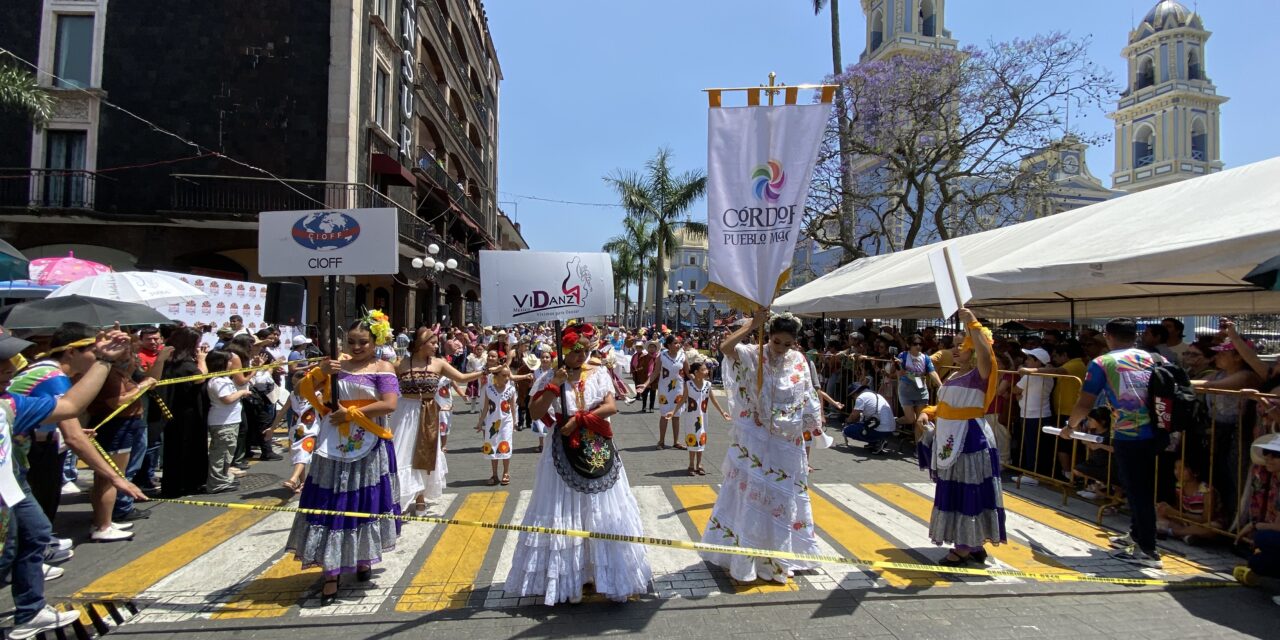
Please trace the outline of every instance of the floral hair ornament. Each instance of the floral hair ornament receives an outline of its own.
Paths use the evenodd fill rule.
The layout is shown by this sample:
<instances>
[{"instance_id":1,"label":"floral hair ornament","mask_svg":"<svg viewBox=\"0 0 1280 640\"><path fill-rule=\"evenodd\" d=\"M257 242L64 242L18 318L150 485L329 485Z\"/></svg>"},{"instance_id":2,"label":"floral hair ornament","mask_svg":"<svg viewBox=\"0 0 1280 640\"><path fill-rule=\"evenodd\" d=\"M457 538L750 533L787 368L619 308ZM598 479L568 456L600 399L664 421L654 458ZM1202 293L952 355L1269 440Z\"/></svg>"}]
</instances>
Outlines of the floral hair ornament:
<instances>
[{"instance_id":1,"label":"floral hair ornament","mask_svg":"<svg viewBox=\"0 0 1280 640\"><path fill-rule=\"evenodd\" d=\"M375 344L379 346L385 345L390 343L393 337L393 331L389 318L383 311L376 309L366 311L365 315L361 318L361 322L369 327L371 335L373 336Z\"/></svg>"},{"instance_id":2,"label":"floral hair ornament","mask_svg":"<svg viewBox=\"0 0 1280 640\"><path fill-rule=\"evenodd\" d=\"M574 351L582 350L584 351L588 349L586 338L577 331L575 327L571 327L564 330L561 343L562 352L566 355Z\"/></svg>"},{"instance_id":3,"label":"floral hair ornament","mask_svg":"<svg viewBox=\"0 0 1280 640\"><path fill-rule=\"evenodd\" d=\"M770 313L769 318L769 322L771 323L778 320L785 320L800 323L796 316L789 312L785 312L778 313Z\"/></svg>"}]
</instances>

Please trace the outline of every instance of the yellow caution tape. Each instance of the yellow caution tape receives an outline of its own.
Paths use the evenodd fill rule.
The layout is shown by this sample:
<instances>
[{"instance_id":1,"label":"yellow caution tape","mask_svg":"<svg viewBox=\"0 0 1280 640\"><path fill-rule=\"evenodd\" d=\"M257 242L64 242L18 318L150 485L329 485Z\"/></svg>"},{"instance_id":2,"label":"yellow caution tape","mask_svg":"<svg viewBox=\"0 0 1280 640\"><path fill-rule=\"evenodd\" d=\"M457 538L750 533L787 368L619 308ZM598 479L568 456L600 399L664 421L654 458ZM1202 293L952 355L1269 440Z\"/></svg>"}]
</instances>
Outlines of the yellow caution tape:
<instances>
[{"instance_id":1,"label":"yellow caution tape","mask_svg":"<svg viewBox=\"0 0 1280 640\"><path fill-rule=\"evenodd\" d=\"M395 520L457 526L464 526L516 532L555 535L703 552L853 566L877 570L920 571L947 574L989 577L1021 578L1040 582L1063 583L1080 583L1191 588L1240 586L1238 582L1222 580L1203 580L1175 581L1144 578L1115 578L1094 576L1081 573L1048 573L993 569L985 569L880 561L867 561L852 557L798 553L775 550L756 549L661 538L544 527L386 513L371 513L182 499L152 499L151 502L231 509L349 517L376 520ZM95 446L115 471L123 476L119 469L98 443L93 441Z\"/></svg>"}]
</instances>

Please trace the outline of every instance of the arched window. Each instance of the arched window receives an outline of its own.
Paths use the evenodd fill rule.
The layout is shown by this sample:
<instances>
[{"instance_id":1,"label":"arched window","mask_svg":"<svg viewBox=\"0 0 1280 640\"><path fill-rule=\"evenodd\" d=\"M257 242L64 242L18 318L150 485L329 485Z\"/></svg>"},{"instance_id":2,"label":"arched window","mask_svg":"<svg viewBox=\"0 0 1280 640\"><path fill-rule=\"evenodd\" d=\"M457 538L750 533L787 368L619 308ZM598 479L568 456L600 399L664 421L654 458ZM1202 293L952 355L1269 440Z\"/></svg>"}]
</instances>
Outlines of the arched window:
<instances>
[{"instance_id":1,"label":"arched window","mask_svg":"<svg viewBox=\"0 0 1280 640\"><path fill-rule=\"evenodd\" d=\"M689 265L696 265L696 257L691 255L689 257Z\"/></svg>"},{"instance_id":2,"label":"arched window","mask_svg":"<svg viewBox=\"0 0 1280 640\"><path fill-rule=\"evenodd\" d=\"M1136 89L1141 89L1155 85L1155 80L1154 61L1149 57L1143 57L1139 63L1139 68L1136 80Z\"/></svg>"},{"instance_id":3,"label":"arched window","mask_svg":"<svg viewBox=\"0 0 1280 640\"><path fill-rule=\"evenodd\" d=\"M1199 80L1203 79L1203 74L1201 66L1200 56L1197 50L1193 49L1188 52L1187 63L1187 77L1191 80Z\"/></svg>"},{"instance_id":4,"label":"arched window","mask_svg":"<svg viewBox=\"0 0 1280 640\"><path fill-rule=\"evenodd\" d=\"M1140 126L1135 133L1133 141L1133 163L1135 168L1145 167L1153 164L1154 160L1155 138L1154 130L1149 126Z\"/></svg>"},{"instance_id":5,"label":"arched window","mask_svg":"<svg viewBox=\"0 0 1280 640\"><path fill-rule=\"evenodd\" d=\"M920 7L920 30L921 35L929 37L936 36L936 17L934 4L933 0L923 0Z\"/></svg>"},{"instance_id":6,"label":"arched window","mask_svg":"<svg viewBox=\"0 0 1280 640\"><path fill-rule=\"evenodd\" d=\"M879 49L883 42L884 28L884 18L883 14L880 10L876 10L872 15L871 26L871 32L869 40L869 51L873 52Z\"/></svg>"},{"instance_id":7,"label":"arched window","mask_svg":"<svg viewBox=\"0 0 1280 640\"><path fill-rule=\"evenodd\" d=\"M1193 160L1204 161L1208 160L1207 135L1204 119L1196 118L1193 122L1191 129L1191 155Z\"/></svg>"}]
</instances>

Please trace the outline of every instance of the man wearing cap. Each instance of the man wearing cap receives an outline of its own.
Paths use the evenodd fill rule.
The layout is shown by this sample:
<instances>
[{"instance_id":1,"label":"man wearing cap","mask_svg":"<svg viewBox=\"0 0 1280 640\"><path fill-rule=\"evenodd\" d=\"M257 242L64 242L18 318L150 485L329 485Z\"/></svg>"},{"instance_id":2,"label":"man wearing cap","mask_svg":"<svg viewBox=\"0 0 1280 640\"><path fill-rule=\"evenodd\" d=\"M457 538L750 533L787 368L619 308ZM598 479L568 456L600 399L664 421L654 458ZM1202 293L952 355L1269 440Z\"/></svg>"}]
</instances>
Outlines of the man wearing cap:
<instances>
[{"instance_id":1,"label":"man wearing cap","mask_svg":"<svg viewBox=\"0 0 1280 640\"><path fill-rule=\"evenodd\" d=\"M1054 386L1053 378L1041 375L1024 374L1016 383L1013 393L1018 400L1023 423L1021 456L1018 466L1027 471L1045 476L1050 475L1056 442L1051 436L1044 436L1041 430L1052 417L1051 391ZM1022 349L1025 368L1030 370L1048 366L1051 359L1045 348ZM1033 476L1026 475L1020 479L1025 484L1038 484Z\"/></svg>"},{"instance_id":2,"label":"man wearing cap","mask_svg":"<svg viewBox=\"0 0 1280 640\"><path fill-rule=\"evenodd\" d=\"M44 598L44 556L51 539L51 525L41 509L29 495L29 488L12 455L13 446L0 448L0 501L9 511L10 540L14 550L12 594L15 605L15 626L8 634L8 639L23 640L42 632L67 626L79 618L79 612L60 612L47 605ZM131 339L124 332L112 331L98 337L91 347L96 362L61 396L25 396L6 394L0 396L0 438L9 443L15 438L29 436L34 433L51 433L58 422L77 418L97 395L116 361L127 357ZM8 335L0 335L0 387L7 387L17 371L12 359L33 344ZM147 499L140 490L118 476L117 486L132 493L137 500Z\"/></svg>"}]
</instances>

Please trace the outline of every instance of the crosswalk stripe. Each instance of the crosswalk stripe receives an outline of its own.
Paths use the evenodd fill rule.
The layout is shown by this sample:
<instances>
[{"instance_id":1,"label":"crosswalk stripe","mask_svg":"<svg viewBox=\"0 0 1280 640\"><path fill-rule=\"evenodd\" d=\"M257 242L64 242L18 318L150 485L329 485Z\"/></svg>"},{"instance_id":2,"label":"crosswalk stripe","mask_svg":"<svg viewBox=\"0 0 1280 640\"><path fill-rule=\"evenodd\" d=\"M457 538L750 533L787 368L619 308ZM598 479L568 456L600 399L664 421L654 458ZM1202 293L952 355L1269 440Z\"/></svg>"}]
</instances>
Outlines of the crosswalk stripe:
<instances>
[{"instance_id":1,"label":"crosswalk stripe","mask_svg":"<svg viewBox=\"0 0 1280 640\"><path fill-rule=\"evenodd\" d=\"M1034 503L1024 498L1005 492L1004 501L1006 509L1040 522L1105 549L1109 547L1108 536L1117 535L1114 531L1064 514L1060 512ZM1168 553L1163 553L1164 567L1163 573L1175 575L1196 575L1213 573L1213 570Z\"/></svg>"},{"instance_id":2,"label":"crosswalk stripe","mask_svg":"<svg viewBox=\"0 0 1280 640\"><path fill-rule=\"evenodd\" d=\"M505 537L502 545L498 561L490 583L495 585L504 584L510 572L519 536L516 532L507 531L502 533ZM532 494L532 490L521 490L518 495L515 507L510 522L517 523L522 523Z\"/></svg>"},{"instance_id":3,"label":"crosswalk stripe","mask_svg":"<svg viewBox=\"0 0 1280 640\"><path fill-rule=\"evenodd\" d=\"M103 576L76 593L76 598L130 598L159 582L179 569L189 564L210 550L251 526L268 517L269 512L233 510L221 513L204 523L182 533L175 538L149 551L137 559ZM256 504L280 504L280 499L249 500Z\"/></svg>"},{"instance_id":4,"label":"crosswalk stripe","mask_svg":"<svg viewBox=\"0 0 1280 640\"><path fill-rule=\"evenodd\" d=\"M395 607L401 612L415 612L432 611L466 606L494 534L492 529L469 527L448 527L434 547L423 566L411 581ZM508 495L506 491L477 493L469 494L455 516L456 519L495 522L500 520Z\"/></svg>"},{"instance_id":5,"label":"crosswalk stripe","mask_svg":"<svg viewBox=\"0 0 1280 640\"><path fill-rule=\"evenodd\" d=\"M920 560L897 548L896 544L884 538L857 519L847 513L814 491L809 491L816 526L850 553L861 560L906 563L919 563ZM949 584L946 578L929 572L892 570L881 572L883 579L893 587L916 587L945 586Z\"/></svg>"},{"instance_id":6,"label":"crosswalk stripe","mask_svg":"<svg viewBox=\"0 0 1280 640\"><path fill-rule=\"evenodd\" d=\"M303 570L299 561L291 554L285 553L275 561L273 565L240 590L231 600L210 616L213 620L256 618L282 617L322 575L321 568L315 567Z\"/></svg>"},{"instance_id":7,"label":"crosswalk stripe","mask_svg":"<svg viewBox=\"0 0 1280 640\"><path fill-rule=\"evenodd\" d=\"M1009 534L1006 542L988 549L991 557L1015 570L1021 571L1058 574L1075 572L1072 569L1044 553L1039 553L1033 549L1022 544ZM931 519L933 505L931 501L908 489L896 484L875 483L863 485L867 490L909 513L926 523ZM1006 530L1010 527L1006 518Z\"/></svg>"},{"instance_id":8,"label":"crosswalk stripe","mask_svg":"<svg viewBox=\"0 0 1280 640\"><path fill-rule=\"evenodd\" d=\"M715 490L707 485L674 485L672 489L681 505L683 511L695 525L700 539L708 524L717 496ZM782 591L798 591L798 586L794 580L789 580L785 585L773 583L734 584L734 594L755 594L774 593Z\"/></svg>"},{"instance_id":9,"label":"crosswalk stripe","mask_svg":"<svg viewBox=\"0 0 1280 640\"><path fill-rule=\"evenodd\" d=\"M1006 509L1006 528L1009 535L1025 543L1040 554L1055 558L1069 566L1074 566L1078 563L1099 560L1100 548L1085 541L1069 535L1022 515ZM920 494L927 500L932 500L935 487L933 483L920 482L905 485Z\"/></svg>"},{"instance_id":10,"label":"crosswalk stripe","mask_svg":"<svg viewBox=\"0 0 1280 640\"><path fill-rule=\"evenodd\" d=\"M156 600L135 618L135 622L175 622L208 614L218 606L214 602L223 594L235 588L241 581L280 553L287 539L294 516L288 513L272 513L265 519L244 530L142 592L141 599Z\"/></svg>"},{"instance_id":11,"label":"crosswalk stripe","mask_svg":"<svg viewBox=\"0 0 1280 640\"><path fill-rule=\"evenodd\" d=\"M688 532L661 486L638 486L631 489L637 501L645 535L653 537L681 540L689 539ZM702 569L704 562L697 552L661 547L649 547L646 551L654 577L684 572L691 569Z\"/></svg>"},{"instance_id":12,"label":"crosswalk stripe","mask_svg":"<svg viewBox=\"0 0 1280 640\"><path fill-rule=\"evenodd\" d=\"M363 588L358 585L349 587L341 583L337 613L344 615L367 615L377 613L383 603L390 599L394 586L398 584L426 543L428 538L439 525L433 523L407 522L403 525L395 550L383 555L383 561L373 567L372 581ZM429 503L426 515L440 517L447 513L457 494L448 494ZM306 617L332 615L336 612L319 607L318 596L304 603L299 615Z\"/></svg>"}]
</instances>

